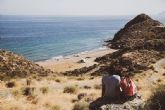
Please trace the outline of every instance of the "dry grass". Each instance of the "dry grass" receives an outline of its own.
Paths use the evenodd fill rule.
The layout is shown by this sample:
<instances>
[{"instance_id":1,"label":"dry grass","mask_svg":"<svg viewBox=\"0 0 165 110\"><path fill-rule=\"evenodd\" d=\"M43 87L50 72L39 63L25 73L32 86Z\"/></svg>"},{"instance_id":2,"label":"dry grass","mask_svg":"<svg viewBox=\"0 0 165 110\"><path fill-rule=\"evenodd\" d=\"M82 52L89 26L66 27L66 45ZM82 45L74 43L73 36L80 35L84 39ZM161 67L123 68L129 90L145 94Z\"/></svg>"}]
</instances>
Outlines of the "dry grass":
<instances>
[{"instance_id":1,"label":"dry grass","mask_svg":"<svg viewBox=\"0 0 165 110\"><path fill-rule=\"evenodd\" d=\"M79 102L74 105L73 110L89 110L89 104L87 102L81 101L83 102Z\"/></svg>"},{"instance_id":2,"label":"dry grass","mask_svg":"<svg viewBox=\"0 0 165 110\"><path fill-rule=\"evenodd\" d=\"M56 105L53 105L51 108L51 110L60 110L60 106Z\"/></svg>"},{"instance_id":3,"label":"dry grass","mask_svg":"<svg viewBox=\"0 0 165 110\"><path fill-rule=\"evenodd\" d=\"M165 85L161 85L161 86L156 89L156 90L147 102L146 107L147 110L165 110L165 100L164 102L165 96Z\"/></svg>"},{"instance_id":4,"label":"dry grass","mask_svg":"<svg viewBox=\"0 0 165 110\"><path fill-rule=\"evenodd\" d=\"M65 87L63 92L66 93L74 94L78 92L78 90L77 86L69 86Z\"/></svg>"},{"instance_id":5,"label":"dry grass","mask_svg":"<svg viewBox=\"0 0 165 110\"><path fill-rule=\"evenodd\" d=\"M56 82L60 83L62 81L59 79L55 79Z\"/></svg>"},{"instance_id":6,"label":"dry grass","mask_svg":"<svg viewBox=\"0 0 165 110\"><path fill-rule=\"evenodd\" d=\"M101 89L103 87L99 84L95 84L94 87L96 89Z\"/></svg>"},{"instance_id":7,"label":"dry grass","mask_svg":"<svg viewBox=\"0 0 165 110\"><path fill-rule=\"evenodd\" d=\"M85 79L83 80L77 80L77 77L73 77L69 79L67 78L69 77L58 77L58 80L63 80L59 83L58 83L54 80L49 80L51 79L44 78L41 80L39 80L31 78L30 81L30 85L28 81L28 85L27 83L27 79L21 79L15 80L16 85L18 86L11 88L7 88L5 85L7 84L4 82L0 82L0 87L2 87L7 90L11 92L11 96L9 93L9 97L5 97L7 98L2 100L0 95L0 107L4 110L72 110L76 103L78 106L80 102L78 99L78 95L81 93L87 93L87 97L86 95L81 101L89 103L93 100L100 96L100 90L97 90L93 88L87 89L83 87L87 85L90 87L93 87L93 85L100 83L100 79L98 78L89 81L89 77L85 77ZM92 96L91 93L95 93L95 96ZM55 76L54 79L57 79Z\"/></svg>"},{"instance_id":8,"label":"dry grass","mask_svg":"<svg viewBox=\"0 0 165 110\"><path fill-rule=\"evenodd\" d=\"M18 97L19 94L20 96L20 93L19 89L12 89L11 93L12 93L13 96Z\"/></svg>"},{"instance_id":9,"label":"dry grass","mask_svg":"<svg viewBox=\"0 0 165 110\"><path fill-rule=\"evenodd\" d=\"M43 94L47 94L49 90L49 88L47 87L41 87L40 90Z\"/></svg>"}]
</instances>

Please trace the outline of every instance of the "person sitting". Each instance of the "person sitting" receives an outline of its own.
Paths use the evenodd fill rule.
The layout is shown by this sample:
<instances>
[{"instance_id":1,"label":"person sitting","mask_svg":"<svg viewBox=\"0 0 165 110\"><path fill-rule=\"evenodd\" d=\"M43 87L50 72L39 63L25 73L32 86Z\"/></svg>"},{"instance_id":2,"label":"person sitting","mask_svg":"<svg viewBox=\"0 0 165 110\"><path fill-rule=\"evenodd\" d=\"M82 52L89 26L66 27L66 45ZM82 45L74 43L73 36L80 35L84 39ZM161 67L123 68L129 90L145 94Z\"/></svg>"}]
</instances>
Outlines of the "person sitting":
<instances>
[{"instance_id":1,"label":"person sitting","mask_svg":"<svg viewBox=\"0 0 165 110\"><path fill-rule=\"evenodd\" d=\"M121 90L121 97L125 100L132 100L136 97L137 91L135 83L133 82L129 75L126 75L122 77L121 78L120 86Z\"/></svg>"},{"instance_id":2,"label":"person sitting","mask_svg":"<svg viewBox=\"0 0 165 110\"><path fill-rule=\"evenodd\" d=\"M120 97L120 82L121 80L119 75L114 75L110 76L103 76L102 81L102 98L106 98L111 100L112 99L116 99Z\"/></svg>"}]
</instances>

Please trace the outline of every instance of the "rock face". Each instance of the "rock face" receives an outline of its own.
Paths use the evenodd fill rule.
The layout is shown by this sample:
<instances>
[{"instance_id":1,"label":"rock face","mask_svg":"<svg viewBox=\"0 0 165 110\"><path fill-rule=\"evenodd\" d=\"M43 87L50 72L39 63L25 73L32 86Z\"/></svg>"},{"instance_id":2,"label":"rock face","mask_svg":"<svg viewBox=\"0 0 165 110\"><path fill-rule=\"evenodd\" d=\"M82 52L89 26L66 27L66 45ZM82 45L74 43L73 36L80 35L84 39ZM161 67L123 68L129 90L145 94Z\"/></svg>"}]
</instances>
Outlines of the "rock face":
<instances>
[{"instance_id":1,"label":"rock face","mask_svg":"<svg viewBox=\"0 0 165 110\"><path fill-rule=\"evenodd\" d=\"M0 50L0 80L7 80L12 78L16 78L18 77L22 78L32 75L34 75L47 76L47 75L53 73L49 70L46 70L42 67L32 62L27 60L21 56L18 55L8 51L2 50Z\"/></svg>"},{"instance_id":2,"label":"rock face","mask_svg":"<svg viewBox=\"0 0 165 110\"><path fill-rule=\"evenodd\" d=\"M154 20L147 15L143 14L141 14L137 16L125 25L125 27L115 34L114 39L107 45L111 47L112 48L118 49L127 48L132 48L132 49L136 48L141 49L141 48L146 49L150 49L165 50L165 28L163 24L158 21Z\"/></svg>"}]
</instances>

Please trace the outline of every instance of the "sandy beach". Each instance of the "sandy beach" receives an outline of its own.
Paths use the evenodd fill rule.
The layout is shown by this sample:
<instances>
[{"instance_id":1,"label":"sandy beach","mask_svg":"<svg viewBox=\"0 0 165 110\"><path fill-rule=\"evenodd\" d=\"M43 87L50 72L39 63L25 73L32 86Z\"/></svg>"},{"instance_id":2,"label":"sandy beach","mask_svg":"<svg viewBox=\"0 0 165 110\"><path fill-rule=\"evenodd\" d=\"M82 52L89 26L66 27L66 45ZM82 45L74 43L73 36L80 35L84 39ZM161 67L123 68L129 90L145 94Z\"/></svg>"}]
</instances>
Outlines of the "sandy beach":
<instances>
[{"instance_id":1,"label":"sandy beach","mask_svg":"<svg viewBox=\"0 0 165 110\"><path fill-rule=\"evenodd\" d=\"M94 65L92 64L97 64L97 62L93 61L96 59L94 58L100 57L102 56L113 52L117 50L106 48L103 49L101 49L85 52L83 52L78 54L67 56L63 58L56 59L52 59L44 61L36 62L38 64L44 67L45 68L50 69L55 72L63 72L72 70L84 67L88 67ZM82 60L85 62L80 62Z\"/></svg>"}]
</instances>

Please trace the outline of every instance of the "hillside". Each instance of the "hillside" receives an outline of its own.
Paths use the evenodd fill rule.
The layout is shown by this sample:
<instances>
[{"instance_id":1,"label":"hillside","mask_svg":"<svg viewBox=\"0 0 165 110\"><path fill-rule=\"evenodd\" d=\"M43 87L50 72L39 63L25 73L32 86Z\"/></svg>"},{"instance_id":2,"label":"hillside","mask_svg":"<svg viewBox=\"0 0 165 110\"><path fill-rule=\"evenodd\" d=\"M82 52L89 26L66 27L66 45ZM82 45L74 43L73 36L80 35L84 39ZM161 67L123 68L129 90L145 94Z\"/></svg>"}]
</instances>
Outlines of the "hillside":
<instances>
[{"instance_id":1,"label":"hillside","mask_svg":"<svg viewBox=\"0 0 165 110\"><path fill-rule=\"evenodd\" d=\"M112 74L118 72L116 71L117 67L122 67L127 68L128 72L132 73L133 74L142 70L145 70L150 68L151 64L154 64L156 61L161 59L165 57L165 28L163 24L158 21L154 20L147 15L143 14L137 16L125 25L125 27L115 34L114 38L112 41L108 41L107 44L110 48L120 49L116 52L115 53L106 55L102 57L96 59L97 62L99 62L105 66L100 70L106 70L110 73Z\"/></svg>"},{"instance_id":2,"label":"hillside","mask_svg":"<svg viewBox=\"0 0 165 110\"><path fill-rule=\"evenodd\" d=\"M74 69L72 72L70 65L65 65L63 61L60 68L65 68L66 71L58 73L53 73L54 70L44 69L46 68L27 60L21 56L5 50L0 50L0 81L0 103L0 109L9 110L77 110L88 110L89 106L93 105L93 107L100 105L99 110L143 110L147 102L155 91L159 89L156 88L162 89L159 85L165 85L165 29L163 24L158 21L154 20L147 15L143 14L137 16L125 25L125 27L116 33L113 40L106 42L108 47L116 49L115 50L107 51L100 55L103 57L96 57L95 53L91 56L83 56L87 61L82 63L76 61L80 61L79 57L73 57L77 59L73 64L81 64L80 68ZM121 68L125 68L127 73L132 76L132 79L136 84L139 96L132 101L107 103L107 101L100 98L102 89L101 81L103 75L108 74L118 74ZM62 59L66 61L74 59ZM47 77L37 77L39 76L49 76ZM50 62L49 60L48 67L50 67ZM51 67L57 66L52 64ZM60 63L60 59L56 62ZM96 108L91 110L97 110ZM159 107L161 105L158 103ZM164 98L163 103L164 105Z\"/></svg>"},{"instance_id":3,"label":"hillside","mask_svg":"<svg viewBox=\"0 0 165 110\"><path fill-rule=\"evenodd\" d=\"M42 76L47 76L47 75L52 73L52 71L51 70L47 70L40 66L28 60L27 60L23 57L8 51L2 50L0 50L0 80L7 80L13 78L25 78L29 76L36 76L34 75Z\"/></svg>"},{"instance_id":4,"label":"hillside","mask_svg":"<svg viewBox=\"0 0 165 110\"><path fill-rule=\"evenodd\" d=\"M112 41L109 41L108 46L111 46L109 47L118 49L125 48L130 48L135 49L133 48L140 49L152 49L161 50L165 50L165 27L163 24L156 20L154 20L150 17L148 15L142 14L137 16L126 24L123 29L116 33Z\"/></svg>"}]
</instances>

